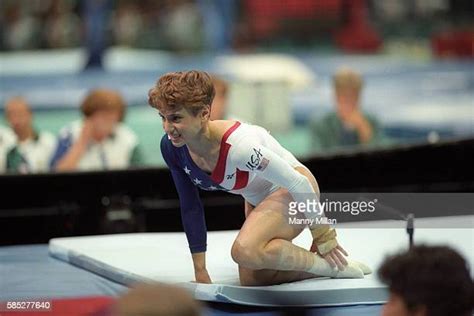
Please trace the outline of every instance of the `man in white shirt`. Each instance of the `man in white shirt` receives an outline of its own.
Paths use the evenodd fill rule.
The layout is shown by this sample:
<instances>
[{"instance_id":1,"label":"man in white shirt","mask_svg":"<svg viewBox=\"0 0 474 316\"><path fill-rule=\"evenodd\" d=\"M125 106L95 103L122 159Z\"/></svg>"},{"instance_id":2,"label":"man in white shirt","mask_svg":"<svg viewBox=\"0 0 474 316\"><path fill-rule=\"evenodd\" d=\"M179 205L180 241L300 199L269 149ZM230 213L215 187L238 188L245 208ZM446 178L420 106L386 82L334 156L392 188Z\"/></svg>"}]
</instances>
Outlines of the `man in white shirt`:
<instances>
[{"instance_id":1,"label":"man in white shirt","mask_svg":"<svg viewBox=\"0 0 474 316\"><path fill-rule=\"evenodd\" d=\"M13 132L8 128L1 126L0 127L0 173L2 173L6 171L6 166L7 154L10 149L15 145L16 139L16 138Z\"/></svg>"},{"instance_id":2,"label":"man in white shirt","mask_svg":"<svg viewBox=\"0 0 474 316\"><path fill-rule=\"evenodd\" d=\"M15 135L17 141L15 145L9 149L6 158L6 170L10 172L24 173L41 172L49 171L49 162L56 145L55 137L50 133L36 131L33 125L33 115L29 106L25 99L19 97L15 97L8 100L5 105L5 116Z\"/></svg>"}]
</instances>

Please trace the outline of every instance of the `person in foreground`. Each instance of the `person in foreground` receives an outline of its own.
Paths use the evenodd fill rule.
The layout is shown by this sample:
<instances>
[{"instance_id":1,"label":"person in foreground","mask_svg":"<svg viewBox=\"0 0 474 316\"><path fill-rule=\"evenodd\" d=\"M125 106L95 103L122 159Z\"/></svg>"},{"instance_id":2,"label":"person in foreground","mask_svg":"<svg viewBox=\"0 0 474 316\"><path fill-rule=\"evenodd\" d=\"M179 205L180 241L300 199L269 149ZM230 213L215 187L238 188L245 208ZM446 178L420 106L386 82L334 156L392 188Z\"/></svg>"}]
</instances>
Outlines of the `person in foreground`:
<instances>
[{"instance_id":1,"label":"person in foreground","mask_svg":"<svg viewBox=\"0 0 474 316\"><path fill-rule=\"evenodd\" d=\"M111 309L112 315L117 316L168 316L198 316L203 314L202 311L203 309L200 303L193 299L191 295L186 290L175 286L156 283L151 284L138 284L131 289L126 293L120 297Z\"/></svg>"},{"instance_id":2,"label":"person in foreground","mask_svg":"<svg viewBox=\"0 0 474 316\"><path fill-rule=\"evenodd\" d=\"M211 278L206 268L206 227L203 208L197 188L205 190L221 190L244 196L246 219L231 249L232 258L239 266L239 277L242 285L270 285L300 280L318 276L326 276L338 278L363 278L365 273L370 273L370 269L362 264L346 259L347 253L338 242L334 228L316 221L324 214L314 212L305 214L314 240L310 251L294 245L291 241L302 232L305 226L289 223L289 202L306 203L307 199L318 199L319 189L316 180L310 171L261 127L228 120L210 120L211 106L215 93L211 78L207 73L198 71L170 73L163 75L149 92L149 104L159 111L165 133L161 141L161 152L170 170L179 195L182 220L192 255L196 282L211 283ZM300 211L297 216L303 216Z\"/></svg>"},{"instance_id":3,"label":"person in foreground","mask_svg":"<svg viewBox=\"0 0 474 316\"><path fill-rule=\"evenodd\" d=\"M390 293L389 299L382 311L382 316L442 316L446 315L457 316L471 315L474 305L474 285L465 259L451 248L444 246L434 246L418 245L407 251L391 256L385 259L378 271L379 278L388 286Z\"/></svg>"},{"instance_id":4,"label":"person in foreground","mask_svg":"<svg viewBox=\"0 0 474 316\"><path fill-rule=\"evenodd\" d=\"M130 289L116 299L109 302L87 315L94 316L195 316L204 315L203 309L203 305L199 302L193 299L192 295L185 289L177 286L156 282L151 283L140 283L132 285Z\"/></svg>"}]
</instances>

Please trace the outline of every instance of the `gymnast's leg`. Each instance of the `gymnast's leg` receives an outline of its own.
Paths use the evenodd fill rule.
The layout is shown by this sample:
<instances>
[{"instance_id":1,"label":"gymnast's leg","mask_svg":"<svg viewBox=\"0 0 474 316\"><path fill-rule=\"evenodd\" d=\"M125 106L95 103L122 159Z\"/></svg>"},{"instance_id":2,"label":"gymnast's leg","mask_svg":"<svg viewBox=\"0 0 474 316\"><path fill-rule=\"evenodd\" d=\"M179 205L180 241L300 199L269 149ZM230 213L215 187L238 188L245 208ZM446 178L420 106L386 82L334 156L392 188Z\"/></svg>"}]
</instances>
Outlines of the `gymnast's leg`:
<instances>
[{"instance_id":1,"label":"gymnast's leg","mask_svg":"<svg viewBox=\"0 0 474 316\"><path fill-rule=\"evenodd\" d=\"M287 208L292 199L287 190L280 189L269 196L251 211L246 210L247 218L232 248L232 257L239 265L239 277L242 285L264 285L277 284L301 280L317 276L346 277L363 277L363 271L351 261L344 271L336 271L332 269L325 259L305 249L292 244L292 240L302 232L304 226L288 224Z\"/></svg>"},{"instance_id":2,"label":"gymnast's leg","mask_svg":"<svg viewBox=\"0 0 474 316\"><path fill-rule=\"evenodd\" d=\"M268 285L279 284L287 282L297 281L315 277L315 275L304 271L282 271L271 269L255 269L247 268L239 264L239 275L241 284L247 286ZM239 238L243 236L240 233L239 236L236 240L232 249L232 253L234 260L238 262L242 258L241 247L237 243L243 241ZM301 233L304 227L291 226L281 235L286 235L286 238L292 239ZM258 218L266 216L260 216L256 213L253 213L255 208L246 203L245 214L247 219L253 212L252 218L255 218L255 224L258 225ZM253 229L249 225L245 225L249 230ZM254 221L253 220L249 220L248 224ZM255 211L259 213L259 210Z\"/></svg>"}]
</instances>

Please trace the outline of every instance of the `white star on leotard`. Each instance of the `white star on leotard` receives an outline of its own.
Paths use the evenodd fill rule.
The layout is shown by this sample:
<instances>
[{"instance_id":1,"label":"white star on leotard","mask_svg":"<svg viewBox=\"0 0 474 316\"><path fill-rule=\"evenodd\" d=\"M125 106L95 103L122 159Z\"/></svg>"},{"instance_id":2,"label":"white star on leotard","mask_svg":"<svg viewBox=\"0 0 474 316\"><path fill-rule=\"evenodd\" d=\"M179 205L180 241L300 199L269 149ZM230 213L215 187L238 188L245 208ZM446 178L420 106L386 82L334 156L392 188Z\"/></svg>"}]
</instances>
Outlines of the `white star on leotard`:
<instances>
[{"instance_id":1,"label":"white star on leotard","mask_svg":"<svg viewBox=\"0 0 474 316\"><path fill-rule=\"evenodd\" d=\"M209 190L217 190L218 188L214 186L211 185L209 188Z\"/></svg>"},{"instance_id":2,"label":"white star on leotard","mask_svg":"<svg viewBox=\"0 0 474 316\"><path fill-rule=\"evenodd\" d=\"M196 178L192 180L194 181L193 182L197 185L200 185L202 182L203 181Z\"/></svg>"},{"instance_id":3,"label":"white star on leotard","mask_svg":"<svg viewBox=\"0 0 474 316\"><path fill-rule=\"evenodd\" d=\"M190 168L189 170L187 166L186 166L182 169L184 170L186 174L190 175L191 171Z\"/></svg>"}]
</instances>

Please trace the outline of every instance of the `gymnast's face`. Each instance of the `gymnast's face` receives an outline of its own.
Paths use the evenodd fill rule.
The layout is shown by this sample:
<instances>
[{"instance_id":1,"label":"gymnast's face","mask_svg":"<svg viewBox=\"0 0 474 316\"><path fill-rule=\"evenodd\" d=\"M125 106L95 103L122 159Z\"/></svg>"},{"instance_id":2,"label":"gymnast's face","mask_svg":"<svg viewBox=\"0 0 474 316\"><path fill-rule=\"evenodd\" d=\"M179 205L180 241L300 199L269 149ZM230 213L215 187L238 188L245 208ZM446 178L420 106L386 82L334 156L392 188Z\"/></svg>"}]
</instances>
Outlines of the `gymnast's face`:
<instances>
[{"instance_id":1,"label":"gymnast's face","mask_svg":"<svg viewBox=\"0 0 474 316\"><path fill-rule=\"evenodd\" d=\"M209 119L208 110L202 110L195 116L183 107L179 110L170 110L164 109L160 110L159 114L162 120L163 128L165 132L175 147L180 147L196 138L202 132L203 124L207 123ZM207 115L207 119L204 115Z\"/></svg>"},{"instance_id":2,"label":"gymnast's face","mask_svg":"<svg viewBox=\"0 0 474 316\"><path fill-rule=\"evenodd\" d=\"M389 298L387 302L383 307L381 316L426 316L425 308L418 308L414 310L408 309L402 297L395 293L391 292Z\"/></svg>"}]
</instances>

